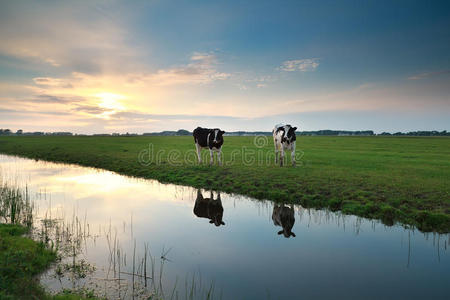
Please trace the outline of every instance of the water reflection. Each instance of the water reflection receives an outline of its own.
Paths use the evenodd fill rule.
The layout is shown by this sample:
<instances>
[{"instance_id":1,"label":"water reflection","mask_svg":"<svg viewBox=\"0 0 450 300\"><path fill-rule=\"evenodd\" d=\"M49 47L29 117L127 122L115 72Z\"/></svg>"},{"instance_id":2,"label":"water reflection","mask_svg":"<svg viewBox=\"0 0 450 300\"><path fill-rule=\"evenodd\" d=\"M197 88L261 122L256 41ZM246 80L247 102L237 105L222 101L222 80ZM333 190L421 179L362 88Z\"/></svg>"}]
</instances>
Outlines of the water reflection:
<instances>
[{"instance_id":1,"label":"water reflection","mask_svg":"<svg viewBox=\"0 0 450 300\"><path fill-rule=\"evenodd\" d=\"M222 204L220 196L220 191L217 195L217 197L215 200L213 195L213 191L210 191L210 197L208 198L203 197L201 190L197 190L197 195L193 211L196 216L200 218L206 218L210 220L209 223L211 224L215 224L216 226L225 225L223 221L223 214L224 210Z\"/></svg>"},{"instance_id":2,"label":"water reflection","mask_svg":"<svg viewBox=\"0 0 450 300\"><path fill-rule=\"evenodd\" d=\"M297 205L280 205L247 197L213 192L141 179L120 176L111 172L77 166L50 163L0 155L0 180L27 187L30 195L35 201L37 215L33 220L46 238L52 229L61 239L55 242L56 247L69 250L71 256L59 264L63 270L77 271L83 268L89 271L86 262L95 267L95 271L79 281L80 274L73 272L78 287L97 288L100 284L103 297L110 299L133 299L144 290L151 294L156 288L170 297L173 291L182 299L187 286L189 291L195 286L208 293L212 281L215 285L216 294L225 299L270 299L295 299L301 297L305 299L331 298L350 299L367 298L368 291L373 299L447 299L450 289L447 281L450 275L450 235L424 233L395 224L389 228L378 221L323 210L307 209ZM73 286L68 276L54 278L58 267L41 276L41 282L50 290L56 292ZM299 239L286 239L295 235L299 233ZM202 298L198 294L191 299Z\"/></svg>"},{"instance_id":3,"label":"water reflection","mask_svg":"<svg viewBox=\"0 0 450 300\"><path fill-rule=\"evenodd\" d=\"M275 204L273 208L272 219L275 226L281 226L283 229L278 232L278 236L279 235L283 234L285 238L296 237L295 233L291 231L295 222L294 209L294 205L288 206L283 205L285 204Z\"/></svg>"}]
</instances>

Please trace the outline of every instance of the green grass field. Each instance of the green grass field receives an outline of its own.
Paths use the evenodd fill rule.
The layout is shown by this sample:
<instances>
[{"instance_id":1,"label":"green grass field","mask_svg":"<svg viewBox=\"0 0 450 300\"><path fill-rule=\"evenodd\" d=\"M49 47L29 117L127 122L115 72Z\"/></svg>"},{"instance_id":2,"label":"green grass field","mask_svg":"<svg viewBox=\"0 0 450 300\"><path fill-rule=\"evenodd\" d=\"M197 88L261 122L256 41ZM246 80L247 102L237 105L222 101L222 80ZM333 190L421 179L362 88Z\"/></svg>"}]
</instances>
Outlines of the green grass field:
<instances>
[{"instance_id":1,"label":"green grass field","mask_svg":"<svg viewBox=\"0 0 450 300\"><path fill-rule=\"evenodd\" d=\"M46 136L42 137L0 137L0 152L38 159L71 163L101 168L132 176L157 179L162 182L168 182L246 195L261 199L297 203L307 207L327 208L361 216L381 219L387 224L392 224L396 221L414 225L424 231L450 232L450 139L437 137L300 137L297 141L298 157L297 167L293 168L288 162L284 168L274 165L273 142L269 136L267 141L261 138L255 144L254 137L225 137L223 167L208 166L209 152L203 149L204 163L199 166L196 161L192 136L179 137L63 137Z\"/></svg>"}]
</instances>

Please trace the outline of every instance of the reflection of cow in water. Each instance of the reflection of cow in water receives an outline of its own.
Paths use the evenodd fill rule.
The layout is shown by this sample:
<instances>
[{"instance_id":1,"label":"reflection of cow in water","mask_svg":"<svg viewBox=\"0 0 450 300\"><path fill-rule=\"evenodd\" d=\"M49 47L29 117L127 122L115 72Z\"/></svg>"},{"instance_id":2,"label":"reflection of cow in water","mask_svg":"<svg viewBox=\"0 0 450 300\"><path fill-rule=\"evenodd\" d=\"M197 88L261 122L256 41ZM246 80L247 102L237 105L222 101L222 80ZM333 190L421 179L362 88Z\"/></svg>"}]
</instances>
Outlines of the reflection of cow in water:
<instances>
[{"instance_id":1,"label":"reflection of cow in water","mask_svg":"<svg viewBox=\"0 0 450 300\"><path fill-rule=\"evenodd\" d=\"M291 236L295 237L297 235L291 231L295 222L294 211L294 210L293 206L289 207L286 206L282 204L281 205L275 204L273 210L272 219L274 223L275 226L280 226L284 229L278 232L279 235L283 233L283 234L287 239Z\"/></svg>"},{"instance_id":2,"label":"reflection of cow in water","mask_svg":"<svg viewBox=\"0 0 450 300\"><path fill-rule=\"evenodd\" d=\"M220 194L219 192L216 199L214 199L212 191L210 198L204 198L200 190L197 190L197 197L195 202L194 211L193 211L196 216L200 218L206 218L211 219L209 223L213 223L217 226L224 225L226 224L222 221L223 215L223 207L221 201Z\"/></svg>"}]
</instances>

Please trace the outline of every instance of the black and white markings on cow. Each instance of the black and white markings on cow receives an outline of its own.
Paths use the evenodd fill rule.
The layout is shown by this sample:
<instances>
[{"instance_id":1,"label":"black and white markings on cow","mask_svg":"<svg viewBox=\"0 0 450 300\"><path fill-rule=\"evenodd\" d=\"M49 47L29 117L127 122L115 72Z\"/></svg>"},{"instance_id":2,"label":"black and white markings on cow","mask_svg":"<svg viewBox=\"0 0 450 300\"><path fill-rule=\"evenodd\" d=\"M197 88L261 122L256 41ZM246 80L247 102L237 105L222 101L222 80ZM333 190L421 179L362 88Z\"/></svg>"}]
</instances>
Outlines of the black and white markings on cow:
<instances>
[{"instance_id":1,"label":"black and white markings on cow","mask_svg":"<svg viewBox=\"0 0 450 300\"><path fill-rule=\"evenodd\" d=\"M291 125L279 124L274 127L273 131L273 135L275 151L275 163L280 163L280 166L283 166L285 151L287 150L291 151L291 159L293 167L296 163L295 160L296 138L295 130L296 132L297 127L292 127ZM280 157L277 155L280 154Z\"/></svg>"},{"instance_id":2,"label":"black and white markings on cow","mask_svg":"<svg viewBox=\"0 0 450 300\"><path fill-rule=\"evenodd\" d=\"M207 128L197 127L193 132L194 142L195 142L198 159L199 163L201 163L201 150L205 148L209 149L210 153L210 164L213 165L213 153L217 152L218 159L218 163L222 166L221 152L222 146L224 142L223 137L224 131L217 128L211 129Z\"/></svg>"}]
</instances>

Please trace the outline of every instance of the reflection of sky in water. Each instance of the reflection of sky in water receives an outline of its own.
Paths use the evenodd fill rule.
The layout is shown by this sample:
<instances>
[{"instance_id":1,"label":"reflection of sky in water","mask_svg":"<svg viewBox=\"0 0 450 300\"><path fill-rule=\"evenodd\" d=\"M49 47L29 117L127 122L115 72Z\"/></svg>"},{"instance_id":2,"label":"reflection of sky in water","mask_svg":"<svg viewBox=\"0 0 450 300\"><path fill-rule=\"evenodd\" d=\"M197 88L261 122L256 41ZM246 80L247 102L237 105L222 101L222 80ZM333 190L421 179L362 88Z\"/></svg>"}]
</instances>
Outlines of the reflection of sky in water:
<instances>
[{"instance_id":1,"label":"reflection of sky in water","mask_svg":"<svg viewBox=\"0 0 450 300\"><path fill-rule=\"evenodd\" d=\"M124 251L131 255L134 239L136 239L137 255L141 257L144 243L148 243L153 256L158 257L163 249L170 249L164 272L164 285L169 291L178 278L178 286L183 286L186 277L200 271L203 281L209 283L214 279L216 291L222 289L224 298L243 299L272 297L272 299L305 297L348 298L446 298L450 290L448 283L450 274L449 235L441 236L406 230L399 226L386 227L378 222L323 211L307 210L295 206L295 223L292 230L297 236L288 239L276 233L282 229L273 225L272 217L273 206L271 202L254 201L247 198L222 194L221 198L224 210L223 219L225 226L216 227L204 218L197 218L193 212L197 191L193 188L160 184L154 181L129 178L94 169L14 158L0 155L3 180L28 184L31 196L40 191L45 191L47 196L39 198L38 213L42 217L51 210L52 216L72 218L74 211L82 220L86 214L90 231L104 234L111 227ZM100 269L108 265L108 249L105 237L101 237L94 242L88 241L85 257ZM57 287L57 283L49 281L50 286ZM203 197L209 197L209 192L203 192Z\"/></svg>"}]
</instances>

